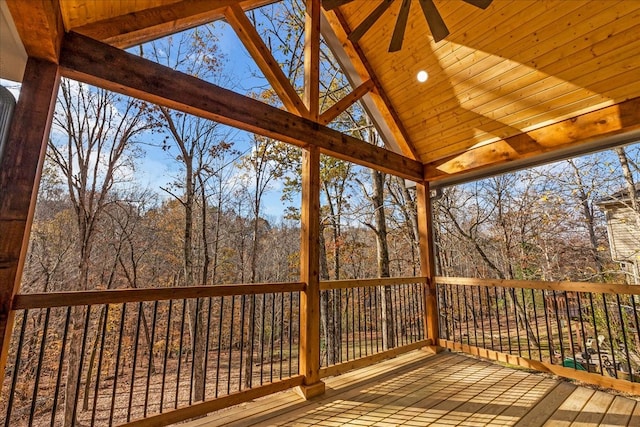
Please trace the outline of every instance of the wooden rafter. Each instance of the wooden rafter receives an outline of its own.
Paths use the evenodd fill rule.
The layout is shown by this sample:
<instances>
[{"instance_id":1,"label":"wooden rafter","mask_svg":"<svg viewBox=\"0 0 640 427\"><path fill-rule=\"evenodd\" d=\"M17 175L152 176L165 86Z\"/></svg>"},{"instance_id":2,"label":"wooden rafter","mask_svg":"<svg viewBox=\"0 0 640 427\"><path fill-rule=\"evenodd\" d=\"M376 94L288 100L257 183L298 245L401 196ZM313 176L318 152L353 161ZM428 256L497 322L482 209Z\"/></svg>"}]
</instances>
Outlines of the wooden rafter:
<instances>
[{"instance_id":1,"label":"wooden rafter","mask_svg":"<svg viewBox=\"0 0 640 427\"><path fill-rule=\"evenodd\" d=\"M605 142L606 138L640 130L640 97L537 129L493 142L425 165L425 178L435 182L463 173L475 172L499 164L529 161L531 165L537 157L549 161L581 154L583 149L587 147L592 151ZM557 157L544 157L552 154Z\"/></svg>"},{"instance_id":2,"label":"wooden rafter","mask_svg":"<svg viewBox=\"0 0 640 427\"><path fill-rule=\"evenodd\" d=\"M241 9L245 10L273 3L275 0L247 0L238 2L237 0L186 0L175 3L148 9L119 16L74 28L68 29L94 39L122 48L126 48L214 21L223 18L227 7L231 5L238 5Z\"/></svg>"},{"instance_id":3,"label":"wooden rafter","mask_svg":"<svg viewBox=\"0 0 640 427\"><path fill-rule=\"evenodd\" d=\"M340 63L350 81L358 86L370 79L376 88L369 93L371 104L379 113L381 123L375 123L387 143L395 143L405 156L415 159L419 158L417 153L390 102L360 48L348 39L349 27L339 11L324 11L323 17L327 25L323 27L323 37ZM381 130L381 126L386 126L386 131Z\"/></svg>"},{"instance_id":4,"label":"wooden rafter","mask_svg":"<svg viewBox=\"0 0 640 427\"><path fill-rule=\"evenodd\" d=\"M13 298L18 291L29 241L29 235L34 212L39 180L44 159L59 81L58 68L56 64L31 57L27 63L20 97L16 107L5 149L0 159L0 343L0 373L4 370L9 345L14 313L10 311Z\"/></svg>"},{"instance_id":5,"label":"wooden rafter","mask_svg":"<svg viewBox=\"0 0 640 427\"><path fill-rule=\"evenodd\" d=\"M360 100L363 96L371 92L375 87L375 86L372 80L367 80L356 88L351 92L322 113L319 119L320 123L327 124L332 121L356 102Z\"/></svg>"},{"instance_id":6,"label":"wooden rafter","mask_svg":"<svg viewBox=\"0 0 640 427\"><path fill-rule=\"evenodd\" d=\"M63 21L58 0L45 0L35 1L13 0L7 0L7 5L11 13L18 32L28 56L41 59L52 62L57 63L61 44L64 33L64 28Z\"/></svg>"},{"instance_id":7,"label":"wooden rafter","mask_svg":"<svg viewBox=\"0 0 640 427\"><path fill-rule=\"evenodd\" d=\"M296 92L290 81L284 73L266 45L256 30L239 5L233 4L227 8L225 15L228 22L237 34L239 38L267 79L287 110L305 118L308 114L308 110Z\"/></svg>"},{"instance_id":8,"label":"wooden rafter","mask_svg":"<svg viewBox=\"0 0 640 427\"><path fill-rule=\"evenodd\" d=\"M181 111L303 147L316 145L322 153L413 180L420 180L423 176L423 167L420 162L372 145L306 119L169 68L75 33L65 35L60 60L63 74L71 78Z\"/></svg>"}]
</instances>

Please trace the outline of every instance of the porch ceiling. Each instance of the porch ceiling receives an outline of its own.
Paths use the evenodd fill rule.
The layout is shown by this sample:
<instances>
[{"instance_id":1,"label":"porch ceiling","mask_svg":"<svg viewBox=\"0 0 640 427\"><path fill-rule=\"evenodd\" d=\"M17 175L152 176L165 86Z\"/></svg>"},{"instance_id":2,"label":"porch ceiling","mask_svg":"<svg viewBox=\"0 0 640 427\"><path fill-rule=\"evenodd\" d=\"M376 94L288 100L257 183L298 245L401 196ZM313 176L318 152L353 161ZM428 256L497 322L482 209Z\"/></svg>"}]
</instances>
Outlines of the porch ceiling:
<instances>
[{"instance_id":1,"label":"porch ceiling","mask_svg":"<svg viewBox=\"0 0 640 427\"><path fill-rule=\"evenodd\" d=\"M417 1L412 0L402 50L390 54L388 49L402 2L396 0L354 45L346 37L382 2L354 0L324 14L323 34L355 86L365 82L369 93L363 100L385 135L387 146L425 164L425 178L438 183L529 164L640 139L640 2L633 0L519 0L494 0L485 11L462 0L433 0L450 33L444 41L434 42L422 10ZM119 47L127 46L223 17L226 8L236 1L222 0L51 0L34 12L33 3L19 0L6 0L26 49L30 55L57 61L61 37L72 30ZM240 2L244 10L274 2L270 0L245 0ZM419 70L426 70L430 76L426 83L419 83L415 76Z\"/></svg>"}]
</instances>

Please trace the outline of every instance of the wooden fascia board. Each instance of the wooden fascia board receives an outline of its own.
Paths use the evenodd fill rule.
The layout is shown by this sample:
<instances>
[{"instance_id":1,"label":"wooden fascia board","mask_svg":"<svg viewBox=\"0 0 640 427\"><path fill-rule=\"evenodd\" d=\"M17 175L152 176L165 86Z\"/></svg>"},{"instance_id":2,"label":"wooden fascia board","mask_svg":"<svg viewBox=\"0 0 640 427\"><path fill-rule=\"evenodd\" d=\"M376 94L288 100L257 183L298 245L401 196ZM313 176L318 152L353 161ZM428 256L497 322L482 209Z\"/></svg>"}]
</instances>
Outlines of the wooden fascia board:
<instances>
[{"instance_id":1,"label":"wooden fascia board","mask_svg":"<svg viewBox=\"0 0 640 427\"><path fill-rule=\"evenodd\" d=\"M315 145L325 154L412 180L423 180L423 165L419 162L344 134L314 122L231 91L75 33L68 33L63 41L60 63L63 75L71 78L174 109L216 121L220 123L303 147Z\"/></svg>"},{"instance_id":2,"label":"wooden fascia board","mask_svg":"<svg viewBox=\"0 0 640 427\"><path fill-rule=\"evenodd\" d=\"M237 0L184 0L179 2L131 13L70 29L67 29L120 48L127 48L224 18L227 7L238 4L243 10L247 10L263 6L274 2L277 0L247 0L238 2Z\"/></svg>"},{"instance_id":3,"label":"wooden fascia board","mask_svg":"<svg viewBox=\"0 0 640 427\"><path fill-rule=\"evenodd\" d=\"M64 25L58 0L6 0L17 30L28 56L52 62L57 64L64 33Z\"/></svg>"},{"instance_id":4,"label":"wooden fascia board","mask_svg":"<svg viewBox=\"0 0 640 427\"><path fill-rule=\"evenodd\" d=\"M238 37L254 60L280 99L287 110L300 116L307 117L308 111L303 102L273 56L253 25L239 5L235 4L227 8L225 14L227 21L236 33Z\"/></svg>"},{"instance_id":5,"label":"wooden fascia board","mask_svg":"<svg viewBox=\"0 0 640 427\"><path fill-rule=\"evenodd\" d=\"M640 97L623 102L540 128L481 146L425 165L425 179L431 182L436 187L440 187L457 184L494 175L547 163L635 142L640 141Z\"/></svg>"},{"instance_id":6,"label":"wooden fascia board","mask_svg":"<svg viewBox=\"0 0 640 427\"><path fill-rule=\"evenodd\" d=\"M373 81L374 89L366 96L362 100L365 108L369 114L386 144L391 148L400 150L407 156L414 159L418 159L417 152L392 105L361 49L349 40L347 32L348 26L339 11L334 10L328 11L324 10L322 17L323 23L321 28L324 39L352 85L356 87L368 80Z\"/></svg>"}]
</instances>

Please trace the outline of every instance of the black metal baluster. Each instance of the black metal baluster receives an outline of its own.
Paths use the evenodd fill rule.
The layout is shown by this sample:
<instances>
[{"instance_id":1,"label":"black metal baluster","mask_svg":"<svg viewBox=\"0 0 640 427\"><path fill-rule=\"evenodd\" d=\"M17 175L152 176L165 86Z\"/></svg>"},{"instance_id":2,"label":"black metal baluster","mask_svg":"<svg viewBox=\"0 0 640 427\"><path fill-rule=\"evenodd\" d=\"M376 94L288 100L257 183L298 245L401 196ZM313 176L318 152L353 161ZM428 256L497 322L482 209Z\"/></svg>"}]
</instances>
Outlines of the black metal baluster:
<instances>
[{"instance_id":1,"label":"black metal baluster","mask_svg":"<svg viewBox=\"0 0 640 427\"><path fill-rule=\"evenodd\" d=\"M193 319L193 324L191 348L190 350L191 356L191 366L189 382L189 406L191 406L193 402L193 396L195 392L193 383L195 374L195 353L198 346L198 334L200 303L200 298L195 298L195 310L192 315Z\"/></svg>"},{"instance_id":2,"label":"black metal baluster","mask_svg":"<svg viewBox=\"0 0 640 427\"><path fill-rule=\"evenodd\" d=\"M460 285L456 284L456 293L455 291L456 297L456 303L458 315L459 337L461 345L463 342L462 318L463 319L461 308L461 299L459 286Z\"/></svg>"},{"instance_id":3,"label":"black metal baluster","mask_svg":"<svg viewBox=\"0 0 640 427\"><path fill-rule=\"evenodd\" d=\"M607 306L606 294L602 293L603 302L603 306L605 315L607 330L608 331L609 345L611 350L611 354L613 363L613 367L614 375L617 380L618 376L617 369L617 364L614 345L613 335L611 331L611 325L608 307Z\"/></svg>"},{"instance_id":4,"label":"black metal baluster","mask_svg":"<svg viewBox=\"0 0 640 427\"><path fill-rule=\"evenodd\" d=\"M158 301L156 300L154 303L154 307L152 317L152 326L151 337L149 345L149 355L147 371L147 378L145 390L145 397L144 410L143 417L146 418L148 409L149 393L151 377L153 369L153 355L155 339L157 318Z\"/></svg>"},{"instance_id":5,"label":"black metal baluster","mask_svg":"<svg viewBox=\"0 0 640 427\"><path fill-rule=\"evenodd\" d=\"M239 383L239 390L243 389L242 388L243 379L242 375L244 371L243 368L243 361L245 350L244 351L245 344L244 339L245 323L246 301L246 295L240 296L241 302L241 306L240 311L241 315L240 332L240 346ZM244 362L249 364L247 382L251 388L252 383L253 373L252 367L253 351L253 332L255 329L255 322L254 327L249 329L251 330L251 337L247 333L247 338L251 342L246 344L249 345L250 350L250 354L247 361ZM251 306L255 309L255 295L251 295L252 302ZM231 372L231 360L230 358L229 369ZM249 321L253 321L251 318Z\"/></svg>"},{"instance_id":6,"label":"black metal baluster","mask_svg":"<svg viewBox=\"0 0 640 427\"><path fill-rule=\"evenodd\" d=\"M543 307L545 318L545 325L547 333L548 349L550 363L553 364L554 362L554 350L553 343L552 326L549 320L549 308L547 304L546 292L543 289L542 293L543 303Z\"/></svg>"},{"instance_id":7,"label":"black metal baluster","mask_svg":"<svg viewBox=\"0 0 640 427\"><path fill-rule=\"evenodd\" d=\"M495 304L496 316L499 338L500 352L503 352L503 341L501 327L501 323L499 306L499 302L498 291L497 287L494 287Z\"/></svg>"},{"instance_id":8,"label":"black metal baluster","mask_svg":"<svg viewBox=\"0 0 640 427\"><path fill-rule=\"evenodd\" d=\"M265 313L266 305L266 295L262 293L261 298L261 320L260 318L261 326L261 330L259 335L260 337L260 385L263 385L264 363L264 357L266 333L265 325L266 311ZM255 323L255 316L254 321Z\"/></svg>"},{"instance_id":9,"label":"black metal baluster","mask_svg":"<svg viewBox=\"0 0 640 427\"><path fill-rule=\"evenodd\" d=\"M102 367L104 350L106 332L107 326L107 322L109 314L109 303L104 308L104 315L102 327L102 333L99 352L97 369L96 376L95 386L93 400L93 404L91 420L91 425L95 425L95 420L97 405L99 386L100 388L100 375L102 371ZM89 381L89 378L86 379ZM146 403L145 408L146 410Z\"/></svg>"},{"instance_id":10,"label":"black metal baluster","mask_svg":"<svg viewBox=\"0 0 640 427\"><path fill-rule=\"evenodd\" d=\"M355 308L358 303L358 302L355 298L355 292L354 288L350 288L351 298L352 302L351 306L352 316L351 315L352 323L352 331L353 335L352 340L352 351L353 359L356 359L356 324L355 322L356 308Z\"/></svg>"},{"instance_id":11,"label":"black metal baluster","mask_svg":"<svg viewBox=\"0 0 640 427\"><path fill-rule=\"evenodd\" d=\"M571 350L571 359L573 360L573 364L574 370L577 370L577 365L575 355L575 344L573 338L572 328L571 324L570 305L566 289L563 293L564 293L566 314L567 316L567 328L569 343Z\"/></svg>"},{"instance_id":12,"label":"black metal baluster","mask_svg":"<svg viewBox=\"0 0 640 427\"><path fill-rule=\"evenodd\" d=\"M478 302L480 309L479 308L480 316L480 321L482 337L482 342L483 348L487 348L486 344L485 333L483 307L482 294L481 287L479 286L477 287L478 291Z\"/></svg>"},{"instance_id":13,"label":"black metal baluster","mask_svg":"<svg viewBox=\"0 0 640 427\"><path fill-rule=\"evenodd\" d=\"M367 319L367 308L366 304L367 294L367 288L363 288L363 294L364 298L363 302L364 320L364 325L365 347L365 356L369 355L368 354L368 348L369 344L367 342L367 332L368 334L367 327L368 324Z\"/></svg>"},{"instance_id":14,"label":"black metal baluster","mask_svg":"<svg viewBox=\"0 0 640 427\"><path fill-rule=\"evenodd\" d=\"M580 325L581 329L582 339L582 351L584 354L584 358L589 366L590 366L590 356L586 347L586 336L584 324L584 319L582 306L580 292L576 292L578 309ZM588 366L584 368L588 370Z\"/></svg>"},{"instance_id":15,"label":"black metal baluster","mask_svg":"<svg viewBox=\"0 0 640 427\"><path fill-rule=\"evenodd\" d=\"M629 346L624 318L622 310L622 305L619 294L616 294L618 309L622 331L623 338L626 358L628 367L629 378L630 382L632 377L632 372L630 356L628 346Z\"/></svg>"},{"instance_id":16,"label":"black metal baluster","mask_svg":"<svg viewBox=\"0 0 640 427\"><path fill-rule=\"evenodd\" d=\"M345 294L346 302L345 301L346 307L345 311L346 317L346 359L347 361L351 360L349 356L349 325L350 327L349 320L349 294L348 289L344 289Z\"/></svg>"},{"instance_id":17,"label":"black metal baluster","mask_svg":"<svg viewBox=\"0 0 640 427\"><path fill-rule=\"evenodd\" d=\"M50 315L50 308L47 308L45 313L44 328L40 345L39 353L38 362L36 369L34 384L34 388L32 398L31 406L29 416L29 425L31 426L33 422L33 418L35 413L35 408L36 404L41 372L45 350L46 340Z\"/></svg>"},{"instance_id":18,"label":"black metal baluster","mask_svg":"<svg viewBox=\"0 0 640 427\"><path fill-rule=\"evenodd\" d=\"M280 341L280 354L279 367L280 371L279 375L279 379L283 379L283 366L284 334L285 326L284 315L285 311L284 310L284 298L285 294L280 292L280 337L279 335Z\"/></svg>"},{"instance_id":19,"label":"black metal baluster","mask_svg":"<svg viewBox=\"0 0 640 427\"><path fill-rule=\"evenodd\" d=\"M488 285L483 288L486 292L487 309L489 322L490 341L491 345L491 350L494 350L494 343L493 322L492 318L491 301L490 294Z\"/></svg>"},{"instance_id":20,"label":"black metal baluster","mask_svg":"<svg viewBox=\"0 0 640 427\"><path fill-rule=\"evenodd\" d=\"M538 317L536 306L536 301L534 289L530 289L531 293L535 323L536 327L536 334L538 346L538 349L539 361L542 361L542 353L541 342Z\"/></svg>"},{"instance_id":21,"label":"black metal baluster","mask_svg":"<svg viewBox=\"0 0 640 427\"><path fill-rule=\"evenodd\" d=\"M519 323L518 306L517 294L515 288L511 288L509 292L512 297L513 305L514 318L516 329L516 335L518 347L518 355L522 358L521 340Z\"/></svg>"},{"instance_id":22,"label":"black metal baluster","mask_svg":"<svg viewBox=\"0 0 640 427\"><path fill-rule=\"evenodd\" d=\"M289 294L289 375L287 376L292 377L292 371L293 349L293 334L294 336L293 327L293 294L291 291Z\"/></svg>"},{"instance_id":23,"label":"black metal baluster","mask_svg":"<svg viewBox=\"0 0 640 427\"><path fill-rule=\"evenodd\" d=\"M203 379L203 383L202 392L203 400L207 400L206 392L207 382L208 367L209 363L210 343L210 339L211 335L213 329L211 324L212 318L212 312L213 298L209 296L208 301L207 326L205 330L206 332L205 351Z\"/></svg>"},{"instance_id":24,"label":"black metal baluster","mask_svg":"<svg viewBox=\"0 0 640 427\"><path fill-rule=\"evenodd\" d=\"M78 376L75 389L76 393L75 400L73 404L72 417L72 422L74 425L76 421L77 407L80 394L80 385L82 377L82 368L84 361L88 331L89 323L90 323L91 305L88 305L86 311L86 315L82 341L81 348Z\"/></svg>"},{"instance_id":25,"label":"black metal baluster","mask_svg":"<svg viewBox=\"0 0 640 427\"><path fill-rule=\"evenodd\" d=\"M467 292L467 288L468 287L464 286L462 287L463 291L464 311L464 316L466 328L467 336L467 344L469 345L471 344L470 340L471 334L470 336L469 320L468 307Z\"/></svg>"},{"instance_id":26,"label":"black metal baluster","mask_svg":"<svg viewBox=\"0 0 640 427\"><path fill-rule=\"evenodd\" d=\"M233 338L233 332L235 308L235 294L231 300L231 318L229 338L229 350L227 380L227 394L230 394L231 386L231 372L232 360ZM241 328L241 336L243 336L244 332ZM242 363L240 366L240 371L242 371Z\"/></svg>"},{"instance_id":27,"label":"black metal baluster","mask_svg":"<svg viewBox=\"0 0 640 427\"><path fill-rule=\"evenodd\" d=\"M471 304L470 304L473 323L474 339L474 343L477 348L478 346L477 325L477 316L475 307L476 307L473 290L475 288L472 286L468 287L470 292ZM467 324L468 326L468 321Z\"/></svg>"},{"instance_id":28,"label":"black metal baluster","mask_svg":"<svg viewBox=\"0 0 640 427\"><path fill-rule=\"evenodd\" d=\"M183 298L182 305L182 309L180 329L179 342L178 367L177 365L175 396L174 409L177 409L179 402L180 379L183 349L183 343L185 323L187 300Z\"/></svg>"},{"instance_id":29,"label":"black metal baluster","mask_svg":"<svg viewBox=\"0 0 640 427\"><path fill-rule=\"evenodd\" d=\"M28 311L26 308L24 312L16 354L16 356L11 386L8 399L6 416L5 423L5 427L9 427L10 425L11 415L13 407L13 401L15 394L15 390L17 383L18 376L20 369L21 356L27 322Z\"/></svg>"},{"instance_id":30,"label":"black metal baluster","mask_svg":"<svg viewBox=\"0 0 640 427\"><path fill-rule=\"evenodd\" d=\"M138 346L139 340L139 336L141 327L141 319L143 307L143 303L141 301L138 306L138 312L137 323L135 333L134 345L133 349L134 351L133 356L132 371L131 375L129 397L127 415L127 422L129 422L131 418L131 411L133 400L133 393L135 382L135 376L137 361Z\"/></svg>"},{"instance_id":31,"label":"black metal baluster","mask_svg":"<svg viewBox=\"0 0 640 427\"><path fill-rule=\"evenodd\" d=\"M529 321L527 317L527 308L525 296L524 288L521 288L521 290L523 305L524 320L525 326L525 335L527 344L528 354L530 360L532 359L531 346L531 344L528 331L529 331L530 326Z\"/></svg>"},{"instance_id":32,"label":"black metal baluster","mask_svg":"<svg viewBox=\"0 0 640 427\"><path fill-rule=\"evenodd\" d=\"M636 329L638 335L636 336L640 337L640 325L637 310L636 303L635 298L636 300L636 295L629 295L630 300L631 298L633 313L634 313L634 317ZM634 382L634 375L630 376L632 382Z\"/></svg>"},{"instance_id":33,"label":"black metal baluster","mask_svg":"<svg viewBox=\"0 0 640 427\"><path fill-rule=\"evenodd\" d=\"M505 320L507 331L507 337L509 350L509 354L512 354L512 345L511 334L509 318L508 305L508 299L506 293L506 288L502 287L502 293L504 303L505 315Z\"/></svg>"},{"instance_id":34,"label":"black metal baluster","mask_svg":"<svg viewBox=\"0 0 640 427\"><path fill-rule=\"evenodd\" d=\"M165 349L163 363L163 375L161 387L160 404L160 413L162 413L164 408L164 395L166 383L167 366L168 362L170 345L172 336L171 332L172 316L173 304L173 300L169 300L169 304L167 316L167 326L165 338Z\"/></svg>"},{"instance_id":35,"label":"black metal baluster","mask_svg":"<svg viewBox=\"0 0 640 427\"><path fill-rule=\"evenodd\" d=\"M600 374L604 376L603 364L601 354L600 344L598 338L598 332L597 328L596 315L593 299L593 293L590 292L589 295L590 304L592 316L593 325L594 329L594 336L596 343L596 348L598 355L599 364L600 370Z\"/></svg>"},{"instance_id":36,"label":"black metal baluster","mask_svg":"<svg viewBox=\"0 0 640 427\"><path fill-rule=\"evenodd\" d=\"M123 302L121 311L119 332L118 339L118 343L116 353L116 357L114 375L114 381L112 390L111 401L110 413L109 418L109 427L113 425L116 396L118 379L119 378L120 364L120 360L122 348L122 343L124 331L126 308L127 304Z\"/></svg>"},{"instance_id":37,"label":"black metal baluster","mask_svg":"<svg viewBox=\"0 0 640 427\"><path fill-rule=\"evenodd\" d=\"M270 362L269 360L270 368L270 382L273 382L273 371L274 349L274 337L276 328L275 327L275 294L271 294L271 318L270 333L271 337L270 350Z\"/></svg>"},{"instance_id":38,"label":"black metal baluster","mask_svg":"<svg viewBox=\"0 0 640 427\"><path fill-rule=\"evenodd\" d=\"M223 295L220 299L218 327L217 351L216 364L215 390L214 397L217 398L219 393L220 367L222 348L222 328L223 324L224 302L225 300Z\"/></svg>"},{"instance_id":39,"label":"black metal baluster","mask_svg":"<svg viewBox=\"0 0 640 427\"><path fill-rule=\"evenodd\" d=\"M51 421L51 427L55 426L55 420L57 413L57 405L58 397L60 389L63 367L65 352L66 345L71 315L71 311L72 307L69 306L66 313L65 324L63 332L63 336L61 345L60 356L58 363L58 370L55 389L51 413L52 414ZM11 416L7 415L7 423L9 420ZM10 408L12 404L8 404L8 408ZM113 417L111 415L110 423Z\"/></svg>"},{"instance_id":40,"label":"black metal baluster","mask_svg":"<svg viewBox=\"0 0 640 427\"><path fill-rule=\"evenodd\" d=\"M358 341L359 357L362 357L362 334L361 336L362 328L361 322L362 318L362 311L361 309L362 305L362 300L360 292L360 287L357 287L357 293L358 299L357 297L358 315ZM365 338L366 340L366 336L365 334Z\"/></svg>"},{"instance_id":41,"label":"black metal baluster","mask_svg":"<svg viewBox=\"0 0 640 427\"><path fill-rule=\"evenodd\" d=\"M563 365L565 357L563 338L563 334L562 330L561 321L559 314L558 304L556 291L554 289L553 294L554 310L556 319L558 334L558 338L560 349L561 358L560 365ZM555 349L554 352L555 354Z\"/></svg>"}]
</instances>

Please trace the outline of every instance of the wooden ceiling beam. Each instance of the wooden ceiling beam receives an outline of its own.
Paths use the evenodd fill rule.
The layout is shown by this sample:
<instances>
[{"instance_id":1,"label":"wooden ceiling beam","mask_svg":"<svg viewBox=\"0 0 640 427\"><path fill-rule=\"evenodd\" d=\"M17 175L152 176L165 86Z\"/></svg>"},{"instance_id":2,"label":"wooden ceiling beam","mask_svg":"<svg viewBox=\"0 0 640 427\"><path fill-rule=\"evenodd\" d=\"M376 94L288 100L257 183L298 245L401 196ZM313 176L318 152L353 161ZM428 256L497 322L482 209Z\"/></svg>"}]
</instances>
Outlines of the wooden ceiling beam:
<instances>
[{"instance_id":1,"label":"wooden ceiling beam","mask_svg":"<svg viewBox=\"0 0 640 427\"><path fill-rule=\"evenodd\" d=\"M640 136L640 97L607 107L537 129L477 147L455 155L425 165L425 179L438 186L451 185L513 170L520 169L592 152L636 141Z\"/></svg>"},{"instance_id":2,"label":"wooden ceiling beam","mask_svg":"<svg viewBox=\"0 0 640 427\"><path fill-rule=\"evenodd\" d=\"M238 5L243 11L276 2L273 0L184 0L179 2L135 12L70 29L75 32L120 48L126 48L224 18L226 9L231 5ZM12 0L19 3L24 0Z\"/></svg>"},{"instance_id":3,"label":"wooden ceiling beam","mask_svg":"<svg viewBox=\"0 0 640 427\"><path fill-rule=\"evenodd\" d=\"M367 80L355 89L322 113L319 119L320 123L324 124L328 124L345 111L352 105L364 96L374 90L375 86L372 80Z\"/></svg>"},{"instance_id":4,"label":"wooden ceiling beam","mask_svg":"<svg viewBox=\"0 0 640 427\"><path fill-rule=\"evenodd\" d=\"M56 63L58 62L60 48L64 34L64 25L58 0L5 0L11 13L18 32L28 56Z\"/></svg>"},{"instance_id":5,"label":"wooden ceiling beam","mask_svg":"<svg viewBox=\"0 0 640 427\"><path fill-rule=\"evenodd\" d=\"M405 156L418 160L417 152L392 105L381 86L361 49L348 39L348 26L344 18L338 10L325 11L322 16L326 24L323 28L323 36L353 86L357 86L368 80L373 81L375 88L369 95L370 99L364 98L365 107L374 121L377 128L387 145L395 143ZM373 110L378 110L376 115Z\"/></svg>"},{"instance_id":6,"label":"wooden ceiling beam","mask_svg":"<svg viewBox=\"0 0 640 427\"><path fill-rule=\"evenodd\" d=\"M227 21L233 29L268 81L288 111L303 117L307 117L309 113L302 100L260 36L239 5L235 4L227 8L225 14Z\"/></svg>"},{"instance_id":7,"label":"wooden ceiling beam","mask_svg":"<svg viewBox=\"0 0 640 427\"><path fill-rule=\"evenodd\" d=\"M424 175L421 163L396 153L367 143L288 112L236 93L78 34L68 32L63 42L60 60L63 75L81 81L143 100L205 118L302 147L317 146L322 153L409 179L422 180Z\"/></svg>"}]
</instances>

